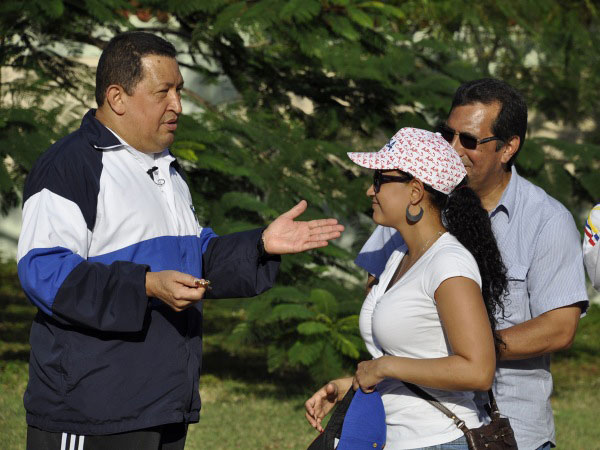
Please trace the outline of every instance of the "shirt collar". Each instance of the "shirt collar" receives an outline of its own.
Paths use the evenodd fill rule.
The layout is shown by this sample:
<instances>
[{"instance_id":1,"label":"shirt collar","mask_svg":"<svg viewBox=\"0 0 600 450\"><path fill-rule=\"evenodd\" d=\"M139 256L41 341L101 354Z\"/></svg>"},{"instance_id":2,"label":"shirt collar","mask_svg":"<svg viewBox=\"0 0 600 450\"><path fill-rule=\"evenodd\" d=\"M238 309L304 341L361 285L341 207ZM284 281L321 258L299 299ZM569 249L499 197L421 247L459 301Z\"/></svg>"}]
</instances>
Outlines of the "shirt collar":
<instances>
[{"instance_id":1,"label":"shirt collar","mask_svg":"<svg viewBox=\"0 0 600 450\"><path fill-rule=\"evenodd\" d=\"M147 154L132 147L115 132L111 129L103 124L95 117L96 109L90 109L83 118L81 128L86 135L91 145L100 150L115 150L123 148L136 157L137 159L146 163L152 164L154 160L164 157L167 161L171 162L176 159L170 153L168 149L162 151L154 154Z\"/></svg>"},{"instance_id":2,"label":"shirt collar","mask_svg":"<svg viewBox=\"0 0 600 450\"><path fill-rule=\"evenodd\" d=\"M507 215L509 224L512 217L512 213L516 208L518 185L518 175L516 169L513 163L511 170L511 178L500 199L497 206L489 213L490 217L494 216L501 211Z\"/></svg>"},{"instance_id":3,"label":"shirt collar","mask_svg":"<svg viewBox=\"0 0 600 450\"><path fill-rule=\"evenodd\" d=\"M153 167L155 159L159 159L159 155L163 155L164 151L157 154L151 153L146 153L139 151L131 146L115 132L115 131L108 127L105 127L120 141L120 147L124 149L133 156L140 162L144 165L148 165L148 167Z\"/></svg>"}]
</instances>

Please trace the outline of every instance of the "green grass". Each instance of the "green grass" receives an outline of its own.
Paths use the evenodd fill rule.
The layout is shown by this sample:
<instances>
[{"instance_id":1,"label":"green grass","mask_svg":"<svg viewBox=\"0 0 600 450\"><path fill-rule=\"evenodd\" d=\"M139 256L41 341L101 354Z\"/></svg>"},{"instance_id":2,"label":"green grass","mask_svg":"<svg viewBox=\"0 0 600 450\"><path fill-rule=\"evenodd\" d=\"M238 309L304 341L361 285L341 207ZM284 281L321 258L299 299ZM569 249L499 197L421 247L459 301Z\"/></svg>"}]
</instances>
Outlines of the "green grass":
<instances>
[{"instance_id":1,"label":"green grass","mask_svg":"<svg viewBox=\"0 0 600 450\"><path fill-rule=\"evenodd\" d=\"M200 423L190 427L186 449L299 449L307 447L316 434L307 424L303 414L305 395L286 393L285 385L278 385L271 382L248 382L238 379L221 379L211 375L203 375L200 392L203 400L203 406Z\"/></svg>"},{"instance_id":2,"label":"green grass","mask_svg":"<svg viewBox=\"0 0 600 450\"><path fill-rule=\"evenodd\" d=\"M203 374L200 387L203 404L200 423L190 426L186 448L190 450L205 449L305 449L316 435L304 420L303 404L310 390L305 381L291 378L275 378L268 375L263 363L256 356L256 352L248 352L248 356L232 358L213 348L208 344L206 350ZM596 421L600 407L600 307L594 306L580 324L576 340L571 350L555 355L552 368L555 384L553 399L559 449L587 450L600 448L600 429ZM0 265L0 433L3 450L21 449L25 447L26 425L22 398L27 382L28 336L30 324L35 312L20 291L13 265ZM208 307L206 321L212 320Z\"/></svg>"},{"instance_id":3,"label":"green grass","mask_svg":"<svg viewBox=\"0 0 600 450\"><path fill-rule=\"evenodd\" d=\"M305 449L316 435L304 419L303 406L305 395L298 393L290 394L286 392L285 385L266 382L246 381L242 379L220 378L210 374L202 376L201 391L203 406L200 422L189 427L186 449ZM0 366L0 431L3 450L21 449L25 447L26 432L25 413L21 399L27 383L27 363L23 361L1 361Z\"/></svg>"},{"instance_id":4,"label":"green grass","mask_svg":"<svg viewBox=\"0 0 600 450\"><path fill-rule=\"evenodd\" d=\"M552 364L552 372L554 380L554 390L552 401L555 418L558 448L583 450L600 449L600 429L596 422L600 408L600 306L592 305L586 317L581 320L575 341L571 349L565 352L561 352L554 356Z\"/></svg>"},{"instance_id":5,"label":"green grass","mask_svg":"<svg viewBox=\"0 0 600 450\"><path fill-rule=\"evenodd\" d=\"M28 337L30 324L35 314L35 310L25 298L16 279L16 269L13 263L0 263L0 436L2 436L2 449L25 449L26 428L25 423L25 413L22 400L28 377L28 358L29 350Z\"/></svg>"}]
</instances>

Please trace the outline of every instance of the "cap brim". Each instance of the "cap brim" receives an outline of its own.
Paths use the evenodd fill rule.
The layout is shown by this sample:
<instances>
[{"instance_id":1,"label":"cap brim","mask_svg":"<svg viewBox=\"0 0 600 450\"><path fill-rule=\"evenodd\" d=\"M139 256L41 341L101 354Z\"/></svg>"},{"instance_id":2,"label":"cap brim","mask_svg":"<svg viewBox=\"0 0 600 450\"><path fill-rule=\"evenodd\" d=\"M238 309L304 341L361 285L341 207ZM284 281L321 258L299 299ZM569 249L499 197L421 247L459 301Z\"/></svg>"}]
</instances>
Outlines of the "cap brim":
<instances>
[{"instance_id":1,"label":"cap brim","mask_svg":"<svg viewBox=\"0 0 600 450\"><path fill-rule=\"evenodd\" d=\"M347 152L348 157L356 164L362 167L370 169L383 170L389 170L396 169L390 163L388 158L383 158L380 152Z\"/></svg>"}]
</instances>

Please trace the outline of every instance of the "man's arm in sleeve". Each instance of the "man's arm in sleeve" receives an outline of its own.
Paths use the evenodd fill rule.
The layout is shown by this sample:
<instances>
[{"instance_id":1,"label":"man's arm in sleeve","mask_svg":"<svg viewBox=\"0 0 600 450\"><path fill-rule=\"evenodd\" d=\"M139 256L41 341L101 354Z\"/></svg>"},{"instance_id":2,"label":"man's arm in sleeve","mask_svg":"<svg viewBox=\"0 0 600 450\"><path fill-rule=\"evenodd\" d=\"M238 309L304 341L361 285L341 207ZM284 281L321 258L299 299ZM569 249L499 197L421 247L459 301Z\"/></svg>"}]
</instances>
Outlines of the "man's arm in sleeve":
<instances>
[{"instance_id":1,"label":"man's arm in sleeve","mask_svg":"<svg viewBox=\"0 0 600 450\"><path fill-rule=\"evenodd\" d=\"M587 309L588 304L579 235L571 215L566 211L546 223L539 233L533 258L527 277L527 287L530 299L530 307L532 319L500 331L501 336L507 347L501 349L501 359L509 360L530 358L568 348L572 344L581 314Z\"/></svg>"},{"instance_id":2,"label":"man's arm in sleeve","mask_svg":"<svg viewBox=\"0 0 600 450\"><path fill-rule=\"evenodd\" d=\"M271 287L274 283L280 261L279 255L298 253L327 246L329 241L340 236L345 227L332 218L304 221L296 220L308 207L306 200L301 200L298 204L278 217L264 229L251 230L211 239L203 252L203 276L211 281L212 292L208 296L215 298L249 296L257 295Z\"/></svg>"},{"instance_id":3,"label":"man's arm in sleeve","mask_svg":"<svg viewBox=\"0 0 600 450\"><path fill-rule=\"evenodd\" d=\"M211 282L211 289L205 294L205 298L224 298L251 297L259 294L273 286L281 260L280 256L266 254L261 244L262 228L210 238L203 255L203 277Z\"/></svg>"},{"instance_id":4,"label":"man's arm in sleeve","mask_svg":"<svg viewBox=\"0 0 600 450\"><path fill-rule=\"evenodd\" d=\"M591 210L585 225L583 241L583 249L585 266L591 282L595 289L600 291L600 203Z\"/></svg>"},{"instance_id":5,"label":"man's arm in sleeve","mask_svg":"<svg viewBox=\"0 0 600 450\"><path fill-rule=\"evenodd\" d=\"M23 223L18 248L18 274L25 293L35 306L61 324L78 326L106 331L134 332L142 329L148 305L146 293L146 266L129 262L116 262L109 265L87 262L89 241L93 227L98 189L94 182L94 176L81 170L76 164L57 168L53 162L43 161L29 174L24 192Z\"/></svg>"}]
</instances>

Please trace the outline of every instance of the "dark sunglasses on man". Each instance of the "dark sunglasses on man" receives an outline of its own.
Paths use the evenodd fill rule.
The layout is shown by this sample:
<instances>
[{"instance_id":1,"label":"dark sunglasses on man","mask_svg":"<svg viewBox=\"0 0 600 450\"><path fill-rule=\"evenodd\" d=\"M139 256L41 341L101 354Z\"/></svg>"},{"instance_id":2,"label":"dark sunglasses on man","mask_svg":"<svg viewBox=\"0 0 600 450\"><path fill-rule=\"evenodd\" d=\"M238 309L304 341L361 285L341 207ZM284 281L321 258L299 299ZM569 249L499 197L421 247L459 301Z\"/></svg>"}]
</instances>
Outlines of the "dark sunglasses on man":
<instances>
[{"instance_id":1,"label":"dark sunglasses on man","mask_svg":"<svg viewBox=\"0 0 600 450\"><path fill-rule=\"evenodd\" d=\"M498 137L494 136L489 137L480 139L468 133L464 132L459 132L445 124L442 124L437 127L435 131L441 134L444 139L451 144L452 144L455 135L458 135L462 147L469 150L475 150L478 145L497 140L504 142L504 140Z\"/></svg>"},{"instance_id":2,"label":"dark sunglasses on man","mask_svg":"<svg viewBox=\"0 0 600 450\"><path fill-rule=\"evenodd\" d=\"M381 170L375 170L374 172L373 185L375 194L379 193L382 184L392 182L405 182L409 181L413 178L406 174L398 176L387 175L383 175Z\"/></svg>"}]
</instances>

